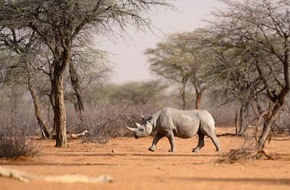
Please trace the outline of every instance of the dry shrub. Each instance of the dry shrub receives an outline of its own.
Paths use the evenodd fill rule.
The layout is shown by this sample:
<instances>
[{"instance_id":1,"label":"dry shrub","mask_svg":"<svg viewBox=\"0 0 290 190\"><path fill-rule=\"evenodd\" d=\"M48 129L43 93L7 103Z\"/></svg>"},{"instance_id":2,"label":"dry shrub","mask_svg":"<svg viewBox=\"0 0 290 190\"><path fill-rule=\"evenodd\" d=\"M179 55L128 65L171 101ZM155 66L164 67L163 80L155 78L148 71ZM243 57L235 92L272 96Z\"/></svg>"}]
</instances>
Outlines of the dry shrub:
<instances>
[{"instance_id":1,"label":"dry shrub","mask_svg":"<svg viewBox=\"0 0 290 190\"><path fill-rule=\"evenodd\" d=\"M252 138L246 137L244 143L241 148L235 149L233 149L223 155L223 158L220 160L218 161L222 162L226 162L231 163L247 161L252 160L257 158L256 155L257 150L253 147L255 147L255 138Z\"/></svg>"},{"instance_id":2,"label":"dry shrub","mask_svg":"<svg viewBox=\"0 0 290 190\"><path fill-rule=\"evenodd\" d=\"M83 139L84 142L89 142L106 143L112 138L128 136L133 136L132 132L127 129L126 126L134 127L135 123L141 121L140 114L148 115L149 113L153 113L154 107L150 105L135 106L123 104L114 105L110 104L104 105L97 108L88 108L89 111L84 112L81 119L71 112L68 117L68 129L69 133L79 133L87 129L90 132L84 136Z\"/></svg>"},{"instance_id":3,"label":"dry shrub","mask_svg":"<svg viewBox=\"0 0 290 190\"><path fill-rule=\"evenodd\" d=\"M0 157L8 158L12 158L15 159L21 156L34 156L38 154L40 152L37 150L37 146L29 140L26 140L22 135L18 135L20 136L6 137L2 136L0 139L0 147L1 145L0 153Z\"/></svg>"},{"instance_id":4,"label":"dry shrub","mask_svg":"<svg viewBox=\"0 0 290 190\"><path fill-rule=\"evenodd\" d=\"M259 159L265 159L263 158L270 159L274 159L273 157L264 150L258 150L257 148L258 140L258 136L257 129L249 129L245 135L243 136L244 138L244 142L241 147L242 148L234 149L230 150L229 152L223 155L223 159L219 160L221 162L226 162L231 163L247 161Z\"/></svg>"},{"instance_id":5,"label":"dry shrub","mask_svg":"<svg viewBox=\"0 0 290 190\"><path fill-rule=\"evenodd\" d=\"M27 138L28 134L27 130L25 130L25 125L20 123L18 119L14 117L14 122L1 123L0 128L0 157L8 158L12 158L15 159L21 156L34 156L36 155L40 152L37 148L37 143L33 142ZM18 125L14 124L18 123ZM10 121L12 120L7 120Z\"/></svg>"},{"instance_id":6,"label":"dry shrub","mask_svg":"<svg viewBox=\"0 0 290 190\"><path fill-rule=\"evenodd\" d=\"M254 159L254 155L253 157L255 151L254 150L246 149L233 149L228 152L228 153L224 155L224 161L231 163L237 162L239 161L243 161L252 160Z\"/></svg>"},{"instance_id":7,"label":"dry shrub","mask_svg":"<svg viewBox=\"0 0 290 190\"><path fill-rule=\"evenodd\" d=\"M268 159L272 160L274 159L272 155L268 154L265 150L260 150L242 149L232 149L234 150L230 150L228 154L226 155L228 162L233 163L239 161L245 161L265 158Z\"/></svg>"}]
</instances>

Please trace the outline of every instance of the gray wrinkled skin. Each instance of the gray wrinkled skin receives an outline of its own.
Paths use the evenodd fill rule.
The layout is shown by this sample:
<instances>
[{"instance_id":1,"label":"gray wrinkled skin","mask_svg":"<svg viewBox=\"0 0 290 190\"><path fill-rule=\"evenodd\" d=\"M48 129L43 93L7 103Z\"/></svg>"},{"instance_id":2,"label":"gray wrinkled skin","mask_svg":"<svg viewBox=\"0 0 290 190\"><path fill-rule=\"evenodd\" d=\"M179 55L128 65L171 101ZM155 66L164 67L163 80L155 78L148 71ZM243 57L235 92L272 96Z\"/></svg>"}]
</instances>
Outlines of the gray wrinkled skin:
<instances>
[{"instance_id":1,"label":"gray wrinkled skin","mask_svg":"<svg viewBox=\"0 0 290 190\"><path fill-rule=\"evenodd\" d=\"M134 128L127 127L129 130L134 132L135 139L136 138L144 137L150 135L153 130L157 131L157 132L153 140L152 145L148 150L152 151L156 151L156 146L159 140L164 137L167 137L169 141L171 147L169 151L174 153L175 149L174 140L174 136L182 138L191 138L197 134L199 138L198 145L193 150L193 152L198 152L205 145L204 140L205 135L209 137L212 141L216 148L216 151L220 152L220 144L218 139L215 133L215 123L213 118L210 113L205 110L180 110L168 107L164 107L149 117L142 117L142 123L140 124L136 123L136 127Z\"/></svg>"}]
</instances>

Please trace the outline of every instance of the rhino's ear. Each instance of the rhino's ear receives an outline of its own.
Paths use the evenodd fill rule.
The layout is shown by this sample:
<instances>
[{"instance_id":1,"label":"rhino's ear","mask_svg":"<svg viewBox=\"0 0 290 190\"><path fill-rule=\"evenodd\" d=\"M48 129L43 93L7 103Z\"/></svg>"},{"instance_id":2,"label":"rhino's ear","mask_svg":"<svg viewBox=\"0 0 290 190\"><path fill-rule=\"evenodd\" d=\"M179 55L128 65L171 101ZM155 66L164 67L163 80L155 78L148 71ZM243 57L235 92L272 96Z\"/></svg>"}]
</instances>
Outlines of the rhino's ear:
<instances>
[{"instance_id":1,"label":"rhino's ear","mask_svg":"<svg viewBox=\"0 0 290 190\"><path fill-rule=\"evenodd\" d=\"M131 128L127 126L126 126L128 130L132 131L133 132L134 132L138 129L136 128Z\"/></svg>"}]
</instances>

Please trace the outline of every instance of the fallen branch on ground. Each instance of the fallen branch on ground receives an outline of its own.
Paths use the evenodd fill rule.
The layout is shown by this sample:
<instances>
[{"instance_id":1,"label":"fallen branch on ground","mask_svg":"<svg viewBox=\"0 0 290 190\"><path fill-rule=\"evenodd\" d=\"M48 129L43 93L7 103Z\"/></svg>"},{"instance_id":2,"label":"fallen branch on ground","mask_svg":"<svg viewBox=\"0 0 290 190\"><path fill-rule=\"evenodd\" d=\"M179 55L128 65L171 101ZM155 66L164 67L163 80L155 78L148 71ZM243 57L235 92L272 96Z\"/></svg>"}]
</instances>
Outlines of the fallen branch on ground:
<instances>
[{"instance_id":1,"label":"fallen branch on ground","mask_svg":"<svg viewBox=\"0 0 290 190\"><path fill-rule=\"evenodd\" d=\"M69 134L67 134L67 139L69 140L73 140L78 139L84 136L89 133L88 130L84 130L82 133L78 133L74 134L75 133ZM56 134L52 134L51 137L52 139L56 139Z\"/></svg>"},{"instance_id":2,"label":"fallen branch on ground","mask_svg":"<svg viewBox=\"0 0 290 190\"><path fill-rule=\"evenodd\" d=\"M77 139L84 136L88 133L88 130L84 130L82 133L74 134L68 134L67 137L69 140L76 139Z\"/></svg>"},{"instance_id":3,"label":"fallen branch on ground","mask_svg":"<svg viewBox=\"0 0 290 190\"><path fill-rule=\"evenodd\" d=\"M9 169L5 169L7 168L0 167L0 177L4 177L16 179L23 182L28 182L34 180L42 180L50 182L70 183L79 183L77 182L84 183L95 183L108 182L112 182L112 178L110 176L102 175L98 177L94 177L90 176L76 174L68 175L42 175L44 176L35 175L19 171L20 170Z\"/></svg>"},{"instance_id":4,"label":"fallen branch on ground","mask_svg":"<svg viewBox=\"0 0 290 190\"><path fill-rule=\"evenodd\" d=\"M219 137L222 136L236 136L236 134L234 133L230 133L226 132L224 133L219 133L215 134Z\"/></svg>"},{"instance_id":5,"label":"fallen branch on ground","mask_svg":"<svg viewBox=\"0 0 290 190\"><path fill-rule=\"evenodd\" d=\"M261 158L260 157L261 154L265 155L268 159L273 160L274 158L268 153L264 150L263 149L261 150L242 149L241 149L232 149L234 150L230 150L229 152L225 157L229 159L230 163L231 162L242 160L249 160Z\"/></svg>"},{"instance_id":6,"label":"fallen branch on ground","mask_svg":"<svg viewBox=\"0 0 290 190\"><path fill-rule=\"evenodd\" d=\"M274 160L274 158L268 153L263 149L261 150L259 150L257 151L255 156L257 157L258 156L261 154L265 155L269 160Z\"/></svg>"}]
</instances>

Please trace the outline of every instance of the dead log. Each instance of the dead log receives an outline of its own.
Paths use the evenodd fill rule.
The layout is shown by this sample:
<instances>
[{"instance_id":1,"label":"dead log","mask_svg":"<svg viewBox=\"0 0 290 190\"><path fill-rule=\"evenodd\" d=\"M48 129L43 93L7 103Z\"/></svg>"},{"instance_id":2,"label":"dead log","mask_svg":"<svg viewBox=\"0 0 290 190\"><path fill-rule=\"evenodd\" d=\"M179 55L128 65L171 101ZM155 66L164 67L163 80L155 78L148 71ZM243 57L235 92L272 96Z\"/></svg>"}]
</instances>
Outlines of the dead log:
<instances>
[{"instance_id":1,"label":"dead log","mask_svg":"<svg viewBox=\"0 0 290 190\"><path fill-rule=\"evenodd\" d=\"M19 180L20 181L27 183L34 180L41 180L49 182L69 183L97 183L108 182L112 182L112 180L111 176L103 175L102 175L98 177L89 176L77 174L61 175L35 175L24 172L18 170L3 168L5 167L0 167L0 177L5 177Z\"/></svg>"},{"instance_id":2,"label":"dead log","mask_svg":"<svg viewBox=\"0 0 290 190\"><path fill-rule=\"evenodd\" d=\"M82 133L74 134L67 134L67 139L71 140L80 138L81 137L85 136L88 132L88 130L84 130Z\"/></svg>"},{"instance_id":3,"label":"dead log","mask_svg":"<svg viewBox=\"0 0 290 190\"><path fill-rule=\"evenodd\" d=\"M67 135L67 139L69 140L73 140L78 139L86 135L87 133L88 135L88 130L85 130L81 133L75 133L77 134L71 133L73 134L68 133ZM55 133L50 135L52 139L56 139L56 134Z\"/></svg>"}]
</instances>

